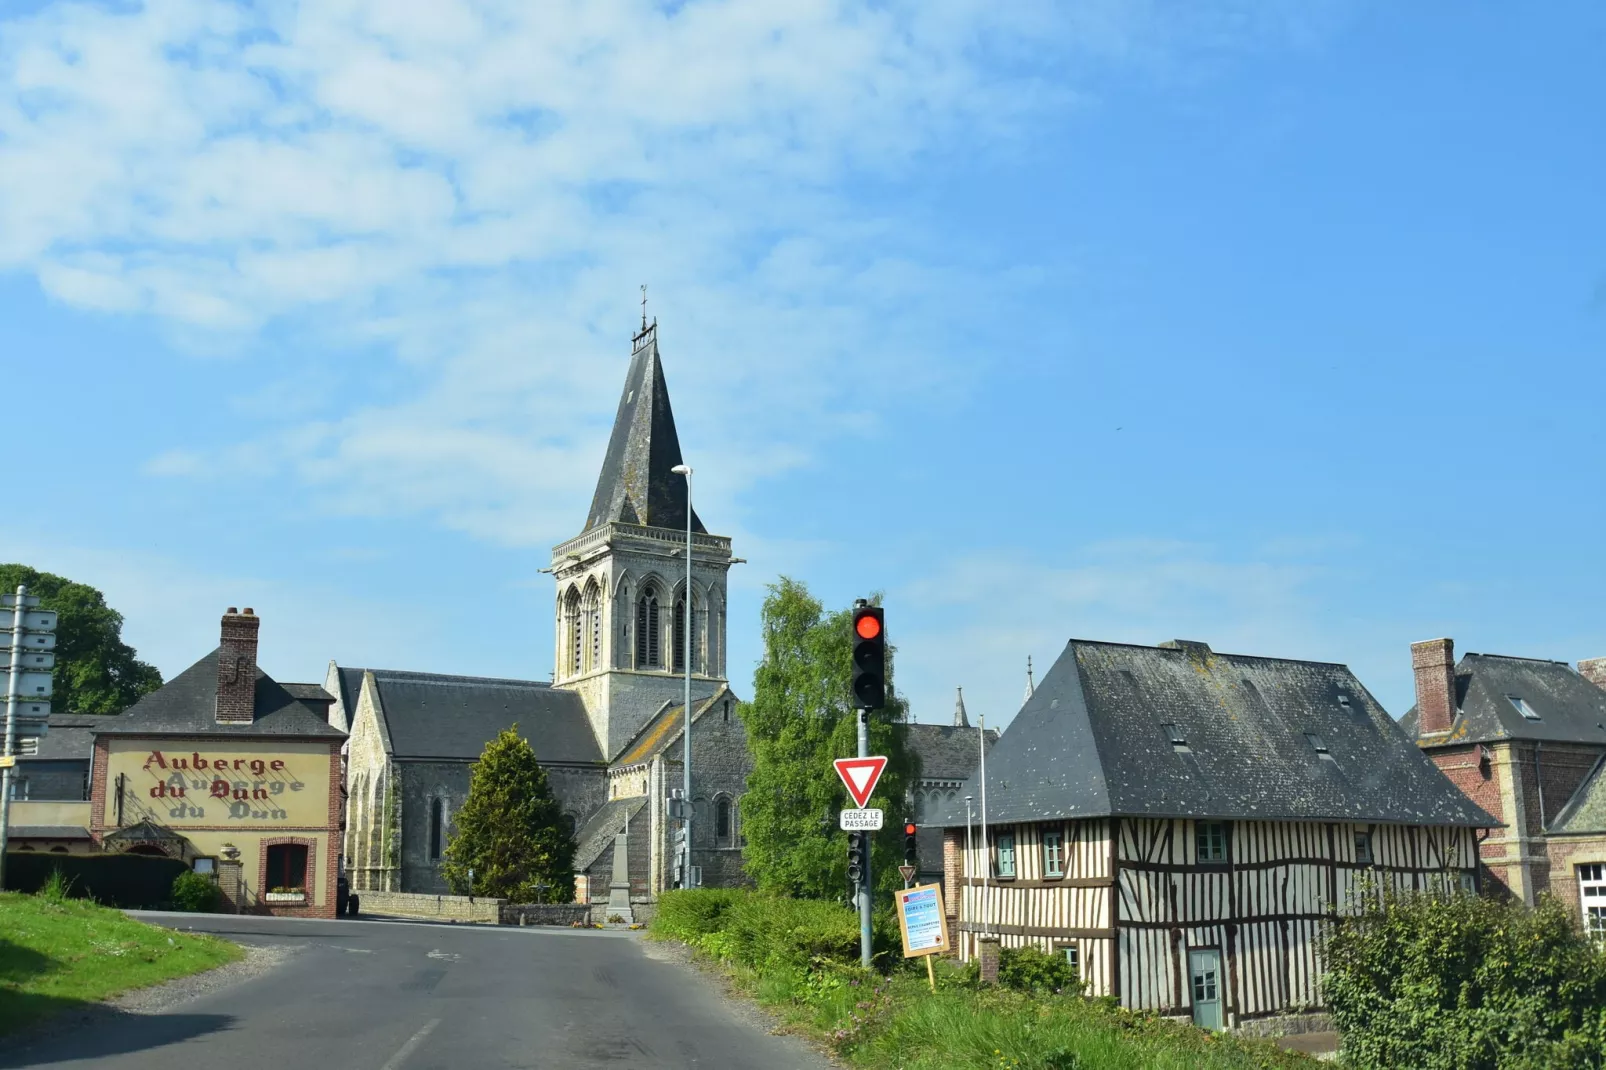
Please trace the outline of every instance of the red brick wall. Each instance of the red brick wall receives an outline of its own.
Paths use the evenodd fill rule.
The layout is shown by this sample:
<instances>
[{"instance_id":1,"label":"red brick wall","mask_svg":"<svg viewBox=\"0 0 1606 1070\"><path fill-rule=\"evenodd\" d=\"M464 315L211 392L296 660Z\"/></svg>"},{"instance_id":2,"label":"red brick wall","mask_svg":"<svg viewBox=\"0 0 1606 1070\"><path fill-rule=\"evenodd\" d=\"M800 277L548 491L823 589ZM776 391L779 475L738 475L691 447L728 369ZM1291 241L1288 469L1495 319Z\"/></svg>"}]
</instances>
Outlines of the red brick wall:
<instances>
[{"instance_id":1,"label":"red brick wall","mask_svg":"<svg viewBox=\"0 0 1606 1070\"><path fill-rule=\"evenodd\" d=\"M1577 865L1589 863L1606 863L1606 835L1582 837L1555 837L1546 844L1550 861L1551 893L1566 906L1572 917L1583 923L1577 879Z\"/></svg>"},{"instance_id":2,"label":"red brick wall","mask_svg":"<svg viewBox=\"0 0 1606 1070\"><path fill-rule=\"evenodd\" d=\"M1418 728L1420 734L1441 733L1450 729L1455 713L1455 684L1453 642L1449 639L1435 639L1411 644L1411 651L1418 711Z\"/></svg>"},{"instance_id":3,"label":"red brick wall","mask_svg":"<svg viewBox=\"0 0 1606 1070\"><path fill-rule=\"evenodd\" d=\"M957 918L961 893L963 833L955 829L946 829L943 844L943 878L945 902L945 912L949 918Z\"/></svg>"},{"instance_id":4,"label":"red brick wall","mask_svg":"<svg viewBox=\"0 0 1606 1070\"><path fill-rule=\"evenodd\" d=\"M216 705L216 718L220 723L250 723L254 718L255 682L260 621L248 607L243 613L226 612L221 622Z\"/></svg>"}]
</instances>

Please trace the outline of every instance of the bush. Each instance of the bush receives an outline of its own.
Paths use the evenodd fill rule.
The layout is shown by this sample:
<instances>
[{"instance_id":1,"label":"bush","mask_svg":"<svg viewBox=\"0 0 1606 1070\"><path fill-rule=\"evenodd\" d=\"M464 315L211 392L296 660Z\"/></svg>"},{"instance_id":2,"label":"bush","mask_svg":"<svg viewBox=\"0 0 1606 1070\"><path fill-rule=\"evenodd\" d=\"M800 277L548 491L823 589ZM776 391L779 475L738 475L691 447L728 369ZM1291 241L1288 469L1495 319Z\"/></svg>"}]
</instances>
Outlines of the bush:
<instances>
[{"instance_id":1,"label":"bush","mask_svg":"<svg viewBox=\"0 0 1606 1070\"><path fill-rule=\"evenodd\" d=\"M1080 996L1083 987L1076 970L1063 956L1047 952L1036 946L1029 945L1021 947L1001 949L997 981L1004 986L1025 992L1056 993Z\"/></svg>"},{"instance_id":2,"label":"bush","mask_svg":"<svg viewBox=\"0 0 1606 1070\"><path fill-rule=\"evenodd\" d=\"M717 931L721 926L723 917L737 897L743 893L734 889L705 888L701 889L669 890L662 893L650 928L652 932L694 944L698 938Z\"/></svg>"},{"instance_id":3,"label":"bush","mask_svg":"<svg viewBox=\"0 0 1606 1070\"><path fill-rule=\"evenodd\" d=\"M216 910L221 894L217 885L211 878L190 869L174 878L171 892L173 903L177 910L195 912L211 912Z\"/></svg>"},{"instance_id":4,"label":"bush","mask_svg":"<svg viewBox=\"0 0 1606 1070\"><path fill-rule=\"evenodd\" d=\"M858 914L838 904L773 896L741 889L696 889L664 892L650 927L654 933L688 942L721 960L757 969L806 968L816 960L846 963L857 962L859 947Z\"/></svg>"},{"instance_id":5,"label":"bush","mask_svg":"<svg viewBox=\"0 0 1606 1070\"><path fill-rule=\"evenodd\" d=\"M1501 1067L1600 1067L1606 1054L1606 954L1578 930L1571 913L1546 896L1535 909L1466 895L1389 895L1369 898L1360 914L1337 925L1327 940L1324 995L1343 1038L1344 1057L1350 1065L1363 1068L1404 1066L1466 1070Z\"/></svg>"},{"instance_id":6,"label":"bush","mask_svg":"<svg viewBox=\"0 0 1606 1070\"><path fill-rule=\"evenodd\" d=\"M126 909L160 909L170 903L173 881L190 867L178 859L130 854L71 855L49 853L9 852L6 857L5 889L28 893L39 893L58 871L70 890L66 893L75 898L92 898L103 905Z\"/></svg>"}]
</instances>

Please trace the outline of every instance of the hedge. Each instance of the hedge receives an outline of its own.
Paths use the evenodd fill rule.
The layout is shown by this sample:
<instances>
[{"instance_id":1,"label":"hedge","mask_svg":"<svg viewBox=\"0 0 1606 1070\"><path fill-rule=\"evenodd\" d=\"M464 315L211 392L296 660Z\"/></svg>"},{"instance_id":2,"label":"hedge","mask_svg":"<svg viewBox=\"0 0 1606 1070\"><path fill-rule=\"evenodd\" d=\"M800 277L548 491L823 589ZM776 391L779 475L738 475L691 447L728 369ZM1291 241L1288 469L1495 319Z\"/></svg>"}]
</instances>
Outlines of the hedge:
<instances>
[{"instance_id":1,"label":"hedge","mask_svg":"<svg viewBox=\"0 0 1606 1070\"><path fill-rule=\"evenodd\" d=\"M76 855L24 852L7 852L5 862L5 890L35 894L45 885L54 871L60 870L70 888L69 895L75 898L90 898L106 906L128 909L160 909L171 903L175 879L190 868L178 859L131 854Z\"/></svg>"}]
</instances>

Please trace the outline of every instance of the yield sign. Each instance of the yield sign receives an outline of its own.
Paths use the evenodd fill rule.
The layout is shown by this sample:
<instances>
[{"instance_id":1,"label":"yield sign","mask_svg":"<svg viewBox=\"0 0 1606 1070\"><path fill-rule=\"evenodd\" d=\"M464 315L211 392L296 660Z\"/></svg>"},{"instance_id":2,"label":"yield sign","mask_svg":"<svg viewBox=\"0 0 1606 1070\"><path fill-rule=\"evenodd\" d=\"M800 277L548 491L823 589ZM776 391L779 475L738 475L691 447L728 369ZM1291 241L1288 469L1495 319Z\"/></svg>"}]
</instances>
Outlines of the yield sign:
<instances>
[{"instance_id":1,"label":"yield sign","mask_svg":"<svg viewBox=\"0 0 1606 1070\"><path fill-rule=\"evenodd\" d=\"M882 773L887 762L887 758L882 756L836 759L833 765L856 804L862 808L866 806Z\"/></svg>"}]
</instances>

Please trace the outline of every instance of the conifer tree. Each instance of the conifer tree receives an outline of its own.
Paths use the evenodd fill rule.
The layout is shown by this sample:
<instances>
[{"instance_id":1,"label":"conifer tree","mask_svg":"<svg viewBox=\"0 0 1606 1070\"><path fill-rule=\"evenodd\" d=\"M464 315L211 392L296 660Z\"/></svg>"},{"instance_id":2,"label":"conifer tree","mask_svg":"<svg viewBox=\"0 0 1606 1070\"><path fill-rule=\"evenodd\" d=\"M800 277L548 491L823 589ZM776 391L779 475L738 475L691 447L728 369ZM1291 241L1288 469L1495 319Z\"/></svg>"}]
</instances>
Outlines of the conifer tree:
<instances>
[{"instance_id":1,"label":"conifer tree","mask_svg":"<svg viewBox=\"0 0 1606 1070\"><path fill-rule=\"evenodd\" d=\"M527 740L519 735L516 724L488 743L473 767L468 798L453 819L453 827L441 870L454 894L504 898L516 903L569 902L573 897L573 858L576 846L543 770Z\"/></svg>"},{"instance_id":2,"label":"conifer tree","mask_svg":"<svg viewBox=\"0 0 1606 1070\"><path fill-rule=\"evenodd\" d=\"M805 898L842 899L847 895L846 835L837 827L840 810L852 804L832 765L833 759L856 755L856 710L852 707L850 610L827 612L801 582L784 577L770 588L762 612L764 658L755 673L753 700L739 707L754 763L741 804L746 872L761 889ZM912 787L919 777L918 760L907 745L906 703L892 687L892 648L888 646L888 708L870 713L869 752L890 759L869 805L887 811L884 831L872 836L872 867L875 886L883 892L902 885L895 868L901 861L901 825Z\"/></svg>"}]
</instances>

